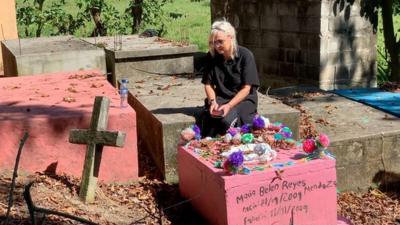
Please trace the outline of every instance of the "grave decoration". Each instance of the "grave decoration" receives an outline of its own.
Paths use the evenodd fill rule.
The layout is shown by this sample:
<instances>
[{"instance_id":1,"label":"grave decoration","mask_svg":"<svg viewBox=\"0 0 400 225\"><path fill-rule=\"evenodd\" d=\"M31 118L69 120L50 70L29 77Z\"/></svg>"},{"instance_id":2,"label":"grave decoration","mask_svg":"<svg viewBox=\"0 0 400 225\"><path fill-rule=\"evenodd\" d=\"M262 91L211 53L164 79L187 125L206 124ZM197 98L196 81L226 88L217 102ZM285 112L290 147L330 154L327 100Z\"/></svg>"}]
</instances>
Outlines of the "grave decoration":
<instances>
[{"instance_id":1,"label":"grave decoration","mask_svg":"<svg viewBox=\"0 0 400 225\"><path fill-rule=\"evenodd\" d=\"M181 145L213 164L215 168L223 169L226 174L248 174L252 171L261 171L267 168L280 168L293 165L296 163L305 163L310 160L321 158L327 158L336 159L327 149L330 142L328 136L324 134L320 134L316 137L311 137L301 141L297 141L292 138L292 133L291 129L280 122L271 123L269 119L257 114L253 119L252 125L246 124L240 127L232 127L228 129L225 135L214 138L208 137L201 139L200 130L197 125L192 125L181 132ZM282 163L270 162L276 159L279 152L287 150L297 150L303 153L300 160L289 161Z\"/></svg>"},{"instance_id":2,"label":"grave decoration","mask_svg":"<svg viewBox=\"0 0 400 225\"><path fill-rule=\"evenodd\" d=\"M191 200L192 206L212 224L219 225L266 225L287 224L310 225L337 225L336 194L336 172L334 156L328 152L329 138L323 134L303 140L296 141L292 137L292 132L290 128L279 122L271 122L267 119L257 114L251 124L230 128L224 135L213 138L207 137L202 139L196 138L197 126L192 126L184 130L181 137L183 145L178 147L178 160L179 188L182 196Z\"/></svg>"},{"instance_id":3,"label":"grave decoration","mask_svg":"<svg viewBox=\"0 0 400 225\"><path fill-rule=\"evenodd\" d=\"M94 104L92 117L89 129L75 129L71 130L69 140L71 143L82 144L87 144L84 166L82 174L82 178L79 195L82 200L88 203L94 202L101 160L103 151L103 146L111 146L122 147L124 146L126 134L120 131L107 131L109 107L110 101L107 97L101 96L96 96Z\"/></svg>"}]
</instances>

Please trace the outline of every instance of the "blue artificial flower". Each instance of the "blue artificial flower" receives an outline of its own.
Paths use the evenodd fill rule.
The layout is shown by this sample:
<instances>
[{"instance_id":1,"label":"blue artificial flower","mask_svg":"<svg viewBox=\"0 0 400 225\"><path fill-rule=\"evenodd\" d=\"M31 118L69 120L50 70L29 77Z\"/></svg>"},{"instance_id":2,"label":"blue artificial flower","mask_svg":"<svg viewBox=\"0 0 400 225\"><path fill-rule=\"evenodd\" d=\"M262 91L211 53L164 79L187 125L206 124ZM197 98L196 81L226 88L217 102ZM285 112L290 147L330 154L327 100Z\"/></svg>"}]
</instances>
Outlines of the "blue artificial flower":
<instances>
[{"instance_id":1,"label":"blue artificial flower","mask_svg":"<svg viewBox=\"0 0 400 225\"><path fill-rule=\"evenodd\" d=\"M274 134L274 139L277 140L283 140L284 138L282 134L281 133L278 133Z\"/></svg>"},{"instance_id":2,"label":"blue artificial flower","mask_svg":"<svg viewBox=\"0 0 400 225\"><path fill-rule=\"evenodd\" d=\"M235 167L238 167L242 165L244 160L244 157L242 152L240 151L236 151L238 152L234 152L229 155L229 159L228 159L231 165Z\"/></svg>"}]
</instances>

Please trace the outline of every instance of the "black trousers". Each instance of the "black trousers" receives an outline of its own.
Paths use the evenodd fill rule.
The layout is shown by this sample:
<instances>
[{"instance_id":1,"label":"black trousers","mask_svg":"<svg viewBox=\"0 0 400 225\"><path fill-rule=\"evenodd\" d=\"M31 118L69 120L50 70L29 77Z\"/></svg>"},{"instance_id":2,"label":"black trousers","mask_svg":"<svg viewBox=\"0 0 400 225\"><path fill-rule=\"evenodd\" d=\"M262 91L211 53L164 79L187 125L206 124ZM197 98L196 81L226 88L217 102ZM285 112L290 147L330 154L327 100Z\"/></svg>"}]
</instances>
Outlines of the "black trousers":
<instances>
[{"instance_id":1,"label":"black trousers","mask_svg":"<svg viewBox=\"0 0 400 225\"><path fill-rule=\"evenodd\" d=\"M215 118L210 115L209 109L209 105L206 103L203 110L199 125L201 129L201 133L203 137L214 137L218 135L224 135L230 127L237 127L246 124L252 125L253 116L254 117L257 111L256 105L252 101L244 100L230 110L230 111L225 117L221 118ZM220 105L224 104L229 101L225 100L217 99L217 103Z\"/></svg>"}]
</instances>

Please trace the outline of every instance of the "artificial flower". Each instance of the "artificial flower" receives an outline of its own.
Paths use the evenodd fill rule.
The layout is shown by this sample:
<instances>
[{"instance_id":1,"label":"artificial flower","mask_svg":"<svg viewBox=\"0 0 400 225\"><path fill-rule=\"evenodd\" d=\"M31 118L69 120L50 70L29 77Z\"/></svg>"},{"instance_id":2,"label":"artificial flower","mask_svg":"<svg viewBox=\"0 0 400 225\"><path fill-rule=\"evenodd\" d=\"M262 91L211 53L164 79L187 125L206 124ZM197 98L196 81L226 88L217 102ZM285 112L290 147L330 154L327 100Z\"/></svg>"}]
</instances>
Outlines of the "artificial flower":
<instances>
[{"instance_id":1,"label":"artificial flower","mask_svg":"<svg viewBox=\"0 0 400 225\"><path fill-rule=\"evenodd\" d=\"M303 144L302 142L304 152L308 153L312 153L317 147L314 140L312 139L307 139L303 141Z\"/></svg>"},{"instance_id":2,"label":"artificial flower","mask_svg":"<svg viewBox=\"0 0 400 225\"><path fill-rule=\"evenodd\" d=\"M227 133L224 137L224 142L226 143L230 143L231 142L233 138L231 134L229 133Z\"/></svg>"},{"instance_id":3,"label":"artificial flower","mask_svg":"<svg viewBox=\"0 0 400 225\"><path fill-rule=\"evenodd\" d=\"M236 145L242 144L241 143L241 134L240 133L236 133L233 137L232 139L232 143Z\"/></svg>"},{"instance_id":4,"label":"artificial flower","mask_svg":"<svg viewBox=\"0 0 400 225\"><path fill-rule=\"evenodd\" d=\"M323 134L320 134L318 138L318 142L320 146L321 144L321 147L326 148L329 146L330 142L330 141L327 135Z\"/></svg>"},{"instance_id":5,"label":"artificial flower","mask_svg":"<svg viewBox=\"0 0 400 225\"><path fill-rule=\"evenodd\" d=\"M191 126L193 127L192 128L195 134L195 138L196 140L200 140L201 138L201 131L199 127L195 124Z\"/></svg>"},{"instance_id":6,"label":"artificial flower","mask_svg":"<svg viewBox=\"0 0 400 225\"><path fill-rule=\"evenodd\" d=\"M233 137L239 132L238 128L232 127L231 127L227 130L227 134L228 133Z\"/></svg>"},{"instance_id":7,"label":"artificial flower","mask_svg":"<svg viewBox=\"0 0 400 225\"><path fill-rule=\"evenodd\" d=\"M223 165L224 171L228 174L237 174L240 170L243 165L244 157L242 152L241 151L237 151L230 154L228 158L224 161Z\"/></svg>"},{"instance_id":8,"label":"artificial flower","mask_svg":"<svg viewBox=\"0 0 400 225\"><path fill-rule=\"evenodd\" d=\"M286 126L282 128L281 128L279 132L280 133L286 138L291 138L292 136L292 132L290 128Z\"/></svg>"},{"instance_id":9,"label":"artificial flower","mask_svg":"<svg viewBox=\"0 0 400 225\"><path fill-rule=\"evenodd\" d=\"M236 167L240 167L243 164L244 158L242 151L236 151L238 152L234 152L229 155L228 159L231 165Z\"/></svg>"},{"instance_id":10,"label":"artificial flower","mask_svg":"<svg viewBox=\"0 0 400 225\"><path fill-rule=\"evenodd\" d=\"M252 122L254 129L261 129L265 127L265 122L263 118L257 114L257 116L256 114L253 118L253 122Z\"/></svg>"},{"instance_id":11,"label":"artificial flower","mask_svg":"<svg viewBox=\"0 0 400 225\"><path fill-rule=\"evenodd\" d=\"M254 139L254 135L251 133L245 133L247 134L243 134L241 140L241 142L245 144L252 143Z\"/></svg>"},{"instance_id":12,"label":"artificial flower","mask_svg":"<svg viewBox=\"0 0 400 225\"><path fill-rule=\"evenodd\" d=\"M188 127L181 131L181 138L185 141L190 141L195 138L196 133L195 132L192 128Z\"/></svg>"},{"instance_id":13,"label":"artificial flower","mask_svg":"<svg viewBox=\"0 0 400 225\"><path fill-rule=\"evenodd\" d=\"M245 125L241 126L240 131L242 134L249 133L250 133L250 128L248 124L243 124Z\"/></svg>"}]
</instances>

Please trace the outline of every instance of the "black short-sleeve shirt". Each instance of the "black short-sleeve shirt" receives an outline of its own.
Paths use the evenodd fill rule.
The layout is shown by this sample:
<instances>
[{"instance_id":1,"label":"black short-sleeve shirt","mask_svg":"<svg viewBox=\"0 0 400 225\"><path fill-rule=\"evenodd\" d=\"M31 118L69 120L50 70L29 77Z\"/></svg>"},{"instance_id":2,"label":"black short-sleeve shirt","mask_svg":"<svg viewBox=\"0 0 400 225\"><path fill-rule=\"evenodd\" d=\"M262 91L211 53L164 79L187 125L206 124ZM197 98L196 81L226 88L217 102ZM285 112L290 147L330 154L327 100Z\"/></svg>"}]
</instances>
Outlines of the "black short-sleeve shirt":
<instances>
[{"instance_id":1,"label":"black short-sleeve shirt","mask_svg":"<svg viewBox=\"0 0 400 225\"><path fill-rule=\"evenodd\" d=\"M223 56L217 53L213 58L209 52L208 54L207 65L206 65L202 79L202 84L210 84L215 88L216 94L218 99L223 99L224 103L225 103L232 99L241 89L245 85L251 85L252 87L249 94L244 101L246 100L252 102L257 106L257 89L259 85L259 80L254 57L250 50L242 46L238 46L238 54L232 60L225 61Z\"/></svg>"}]
</instances>

